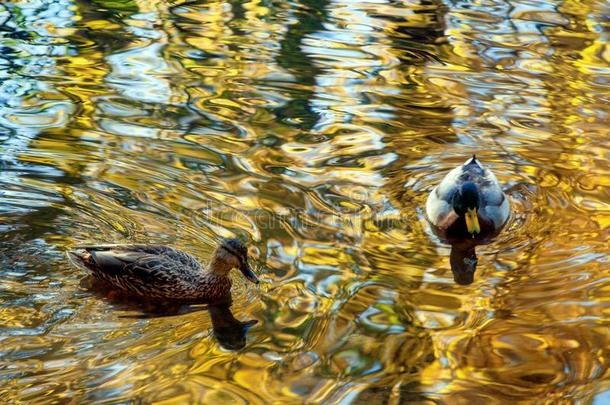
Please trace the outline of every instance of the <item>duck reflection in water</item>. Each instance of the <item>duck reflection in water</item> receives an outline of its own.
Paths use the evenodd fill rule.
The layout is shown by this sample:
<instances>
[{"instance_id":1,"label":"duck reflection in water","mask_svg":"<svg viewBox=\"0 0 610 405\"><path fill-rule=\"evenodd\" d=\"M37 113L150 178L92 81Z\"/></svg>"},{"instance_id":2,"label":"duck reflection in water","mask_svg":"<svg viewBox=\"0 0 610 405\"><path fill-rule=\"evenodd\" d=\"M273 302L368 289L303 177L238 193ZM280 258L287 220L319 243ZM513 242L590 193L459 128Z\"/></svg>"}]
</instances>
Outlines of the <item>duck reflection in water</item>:
<instances>
[{"instance_id":1,"label":"duck reflection in water","mask_svg":"<svg viewBox=\"0 0 610 405\"><path fill-rule=\"evenodd\" d=\"M230 302L229 304L213 305L209 305L207 308L212 321L213 333L218 342L224 349L231 350L239 350L245 347L246 343L246 337L248 330L258 322L257 320L250 320L243 322L236 319L230 310Z\"/></svg>"},{"instance_id":2,"label":"duck reflection in water","mask_svg":"<svg viewBox=\"0 0 610 405\"><path fill-rule=\"evenodd\" d=\"M474 276L478 260L476 254L475 248L476 244L472 243L467 245L463 244L455 244L451 246L450 261L451 268L454 280L457 284L464 285L470 285L474 280Z\"/></svg>"},{"instance_id":3,"label":"duck reflection in water","mask_svg":"<svg viewBox=\"0 0 610 405\"><path fill-rule=\"evenodd\" d=\"M491 171L483 166L475 155L462 165L450 171L441 182L429 195L426 204L426 216L435 234L452 246L450 257L451 267L456 283L463 285L472 284L476 270L477 260L475 249L476 245L489 243L501 230L506 224L510 214L510 207L508 199L503 192L497 179Z\"/></svg>"},{"instance_id":4,"label":"duck reflection in water","mask_svg":"<svg viewBox=\"0 0 610 405\"><path fill-rule=\"evenodd\" d=\"M207 310L212 322L212 333L222 348L229 350L239 350L245 347L247 333L250 328L259 322L256 320L240 321L236 319L231 311L232 299L230 295L211 303L185 303L137 298L126 294L122 291L114 290L106 283L88 274L80 282L81 288L85 289L104 299L108 300L120 310L132 311L137 310L138 314L122 315L121 318L145 319L178 316L200 311Z\"/></svg>"}]
</instances>

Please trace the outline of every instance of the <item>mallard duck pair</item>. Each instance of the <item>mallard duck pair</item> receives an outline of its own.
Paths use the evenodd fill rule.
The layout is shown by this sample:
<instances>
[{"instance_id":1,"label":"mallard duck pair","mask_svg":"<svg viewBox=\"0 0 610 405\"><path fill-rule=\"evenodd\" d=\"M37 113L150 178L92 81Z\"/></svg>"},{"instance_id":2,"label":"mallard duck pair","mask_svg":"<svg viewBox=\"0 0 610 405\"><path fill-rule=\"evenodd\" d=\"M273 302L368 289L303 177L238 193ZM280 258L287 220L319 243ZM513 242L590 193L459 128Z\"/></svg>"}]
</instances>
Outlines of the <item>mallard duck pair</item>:
<instances>
[{"instance_id":1,"label":"mallard duck pair","mask_svg":"<svg viewBox=\"0 0 610 405\"><path fill-rule=\"evenodd\" d=\"M215 251L208 266L204 267L191 255L167 246L143 245L97 245L83 246L68 253L69 258L76 266L91 271L93 275L114 287L127 293L148 298L187 301L214 301L223 299L230 294L231 282L228 273L236 267L250 281L258 284L258 278L248 265L247 247L236 238L223 241ZM426 214L436 233L454 245L470 238L480 240L494 235L503 227L509 216L509 203L493 173L487 169L474 156L463 165L452 170L430 194L426 204ZM474 252L467 267L471 276L477 263Z\"/></svg>"}]
</instances>

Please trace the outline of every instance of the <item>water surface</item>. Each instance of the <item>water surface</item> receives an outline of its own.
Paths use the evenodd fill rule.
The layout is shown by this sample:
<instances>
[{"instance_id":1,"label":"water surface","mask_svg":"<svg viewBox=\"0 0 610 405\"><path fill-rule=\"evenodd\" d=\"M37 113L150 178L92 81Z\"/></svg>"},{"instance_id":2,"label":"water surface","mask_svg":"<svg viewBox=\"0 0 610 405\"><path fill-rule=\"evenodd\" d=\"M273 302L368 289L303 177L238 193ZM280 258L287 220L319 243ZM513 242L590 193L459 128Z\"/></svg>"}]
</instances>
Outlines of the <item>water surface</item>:
<instances>
[{"instance_id":1,"label":"water surface","mask_svg":"<svg viewBox=\"0 0 610 405\"><path fill-rule=\"evenodd\" d=\"M348 402L542 401L607 402L610 397L610 267L609 263L610 193L608 96L610 83L609 8L606 1L410 1L136 1L11 0L0 3L0 397L10 402L47 403L67 401L110 403L134 400L215 403L325 403ZM241 349L224 348L215 337L208 311L183 312L168 316L138 316L141 308L117 303L81 286L82 273L68 264L64 250L83 242L149 242L171 244L206 259L220 236L248 239L262 284L254 289L236 274L231 311L237 321L257 320ZM490 244L477 247L478 269L472 285L456 285L449 264L449 248L429 231L422 209L427 194L446 172L475 153L496 172L515 210L506 230Z\"/></svg>"}]
</instances>

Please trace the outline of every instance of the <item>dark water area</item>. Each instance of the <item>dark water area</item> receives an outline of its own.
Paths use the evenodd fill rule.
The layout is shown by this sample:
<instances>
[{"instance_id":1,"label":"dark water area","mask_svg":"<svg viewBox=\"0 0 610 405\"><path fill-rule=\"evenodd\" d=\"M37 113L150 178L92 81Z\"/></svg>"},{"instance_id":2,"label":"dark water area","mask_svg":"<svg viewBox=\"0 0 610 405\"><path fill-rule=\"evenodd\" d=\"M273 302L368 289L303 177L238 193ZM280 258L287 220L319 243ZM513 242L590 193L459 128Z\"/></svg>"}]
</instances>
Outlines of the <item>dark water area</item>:
<instances>
[{"instance_id":1,"label":"dark water area","mask_svg":"<svg viewBox=\"0 0 610 405\"><path fill-rule=\"evenodd\" d=\"M545 402L604 403L610 402L610 267L609 10L607 1L333 1L327 0L222 2L11 0L0 3L0 398L7 403L116 402L269 403ZM235 274L232 307L140 317L141 309L115 302L80 285L85 274L70 265L64 251L82 243L157 243L173 245L206 261L222 236L246 239L261 284L254 287ZM423 217L426 197L443 176L474 153L496 174L514 209L506 228L488 244L477 246L476 274L466 283L454 282L449 247L436 237Z\"/></svg>"}]
</instances>

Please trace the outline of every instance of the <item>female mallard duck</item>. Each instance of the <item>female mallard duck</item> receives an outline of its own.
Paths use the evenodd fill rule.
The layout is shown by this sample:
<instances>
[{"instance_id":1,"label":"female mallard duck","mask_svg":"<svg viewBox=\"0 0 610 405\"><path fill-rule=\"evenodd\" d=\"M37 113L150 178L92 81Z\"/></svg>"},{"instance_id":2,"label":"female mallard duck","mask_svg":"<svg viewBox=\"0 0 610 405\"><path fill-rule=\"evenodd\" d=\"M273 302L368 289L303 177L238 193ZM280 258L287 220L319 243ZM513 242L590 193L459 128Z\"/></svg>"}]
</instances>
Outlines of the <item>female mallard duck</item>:
<instances>
[{"instance_id":1,"label":"female mallard duck","mask_svg":"<svg viewBox=\"0 0 610 405\"><path fill-rule=\"evenodd\" d=\"M170 247L158 245L104 245L79 247L67 253L69 258L77 267L91 271L93 276L126 293L154 299L164 299L184 301L214 301L221 300L229 296L231 285L229 273L233 268L238 268L248 280L258 284L258 278L248 265L246 245L236 239L227 239L222 242L215 251L209 265L205 268L191 255Z\"/></svg>"},{"instance_id":2,"label":"female mallard duck","mask_svg":"<svg viewBox=\"0 0 610 405\"><path fill-rule=\"evenodd\" d=\"M440 236L450 240L458 240L470 237L479 239L495 235L506 223L510 213L509 202L502 190L495 175L481 164L474 155L467 162L449 172L441 182L429 195L426 204L426 214L428 219Z\"/></svg>"}]
</instances>

